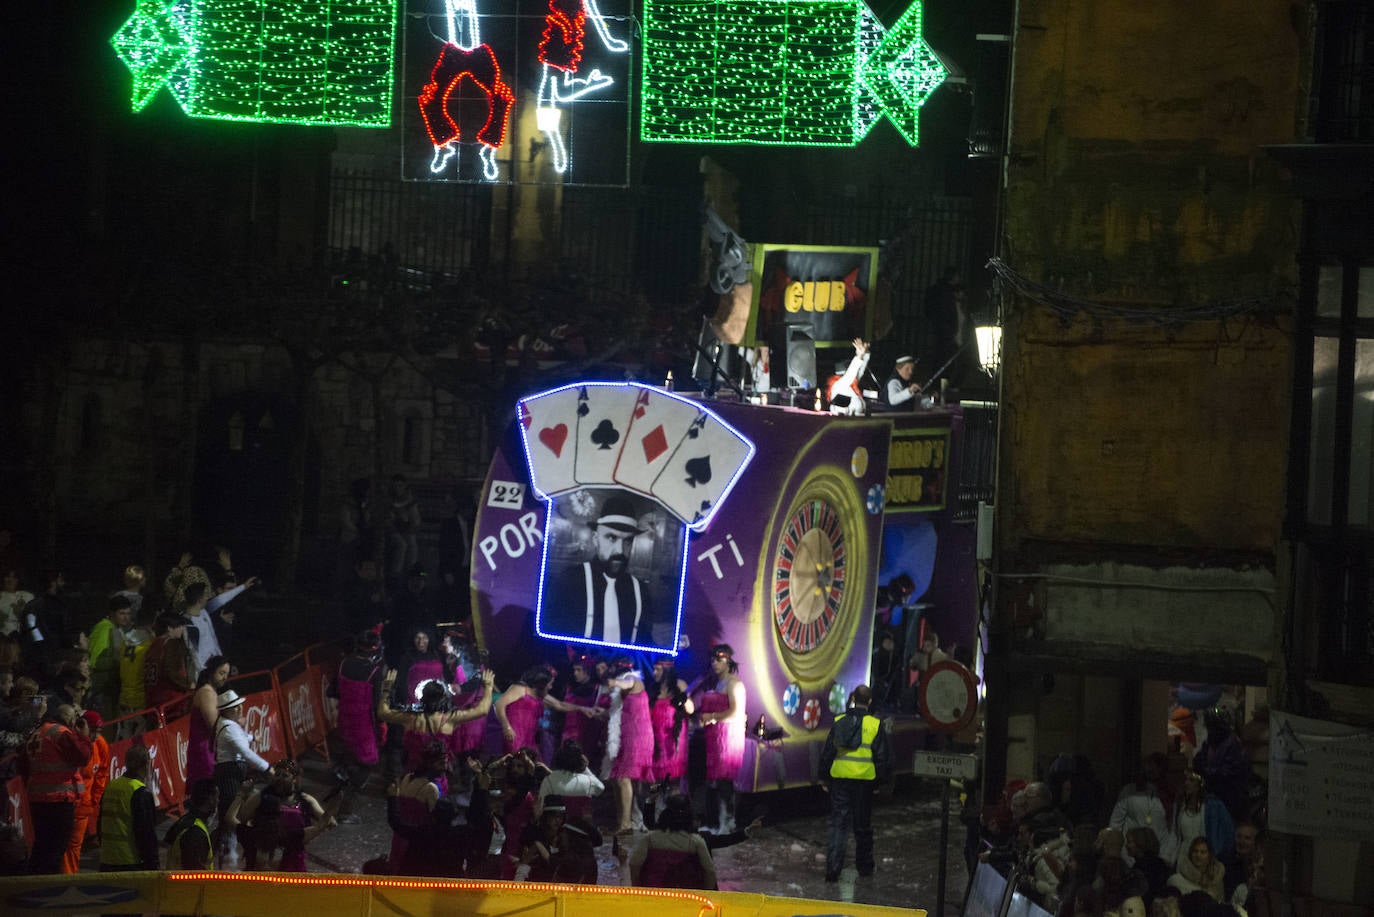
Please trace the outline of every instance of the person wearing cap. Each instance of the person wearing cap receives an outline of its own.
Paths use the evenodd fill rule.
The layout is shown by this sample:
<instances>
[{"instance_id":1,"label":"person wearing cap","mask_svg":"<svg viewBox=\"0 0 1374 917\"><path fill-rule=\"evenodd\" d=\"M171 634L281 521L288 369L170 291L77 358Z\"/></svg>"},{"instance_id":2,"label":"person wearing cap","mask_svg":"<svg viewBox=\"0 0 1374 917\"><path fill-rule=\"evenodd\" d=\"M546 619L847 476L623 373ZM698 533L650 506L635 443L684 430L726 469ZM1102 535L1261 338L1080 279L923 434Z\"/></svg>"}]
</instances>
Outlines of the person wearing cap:
<instances>
[{"instance_id":1,"label":"person wearing cap","mask_svg":"<svg viewBox=\"0 0 1374 917\"><path fill-rule=\"evenodd\" d=\"M237 796L243 783L251 771L266 773L271 769L270 763L253 751L251 738L240 723L245 699L232 689L226 689L217 696L218 719L214 731L215 766L214 777L219 790L217 841L222 841L226 823L225 816L229 806Z\"/></svg>"},{"instance_id":2,"label":"person wearing cap","mask_svg":"<svg viewBox=\"0 0 1374 917\"><path fill-rule=\"evenodd\" d=\"M852 341L856 356L849 360L838 376L832 379L827 389L827 399L829 406L829 411L832 415L849 416L862 416L867 410L858 382L868 367L870 356L869 344L858 337Z\"/></svg>"},{"instance_id":3,"label":"person wearing cap","mask_svg":"<svg viewBox=\"0 0 1374 917\"><path fill-rule=\"evenodd\" d=\"M643 532L630 499L617 494L606 498L592 527L592 538L595 554L591 559L563 571L557 577L542 606L540 624L542 633L610 644L632 646L655 645L653 629L657 621L647 584L631 574L630 559L635 538Z\"/></svg>"},{"instance_id":4,"label":"person wearing cap","mask_svg":"<svg viewBox=\"0 0 1374 917\"><path fill-rule=\"evenodd\" d=\"M885 404L890 408L898 408L908 404L922 390L922 386L912 380L916 358L910 355L901 355L895 362L893 372L882 393Z\"/></svg>"}]
</instances>

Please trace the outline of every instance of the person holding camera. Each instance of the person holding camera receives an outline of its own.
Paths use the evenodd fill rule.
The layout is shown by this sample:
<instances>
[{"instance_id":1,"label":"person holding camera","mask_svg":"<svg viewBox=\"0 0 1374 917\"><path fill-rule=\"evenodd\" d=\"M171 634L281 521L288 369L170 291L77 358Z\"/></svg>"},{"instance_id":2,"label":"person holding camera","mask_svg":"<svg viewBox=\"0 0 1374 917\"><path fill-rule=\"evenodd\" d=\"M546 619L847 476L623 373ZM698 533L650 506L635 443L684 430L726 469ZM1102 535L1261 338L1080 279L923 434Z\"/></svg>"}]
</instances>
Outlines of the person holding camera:
<instances>
[{"instance_id":1,"label":"person holding camera","mask_svg":"<svg viewBox=\"0 0 1374 917\"><path fill-rule=\"evenodd\" d=\"M79 716L75 707L65 703L57 708L55 720L43 725L27 745L28 775L27 792L34 831L34 840L29 861L30 874L57 874L64 871L64 856L73 832L76 806L85 789L81 771L90 759L92 752L89 724Z\"/></svg>"}]
</instances>

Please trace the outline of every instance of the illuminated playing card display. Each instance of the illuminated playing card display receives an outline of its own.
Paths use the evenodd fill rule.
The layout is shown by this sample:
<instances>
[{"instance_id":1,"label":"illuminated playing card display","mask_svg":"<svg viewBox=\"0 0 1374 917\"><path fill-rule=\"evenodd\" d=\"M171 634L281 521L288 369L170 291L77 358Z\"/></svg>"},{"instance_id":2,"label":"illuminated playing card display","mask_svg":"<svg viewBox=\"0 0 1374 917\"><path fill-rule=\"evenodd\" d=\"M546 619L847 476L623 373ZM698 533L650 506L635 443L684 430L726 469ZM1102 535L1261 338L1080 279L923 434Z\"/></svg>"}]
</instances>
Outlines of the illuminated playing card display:
<instances>
[{"instance_id":1,"label":"illuminated playing card display","mask_svg":"<svg viewBox=\"0 0 1374 917\"><path fill-rule=\"evenodd\" d=\"M690 534L705 530L755 453L751 442L707 407L672 393L641 384L584 382L529 396L518 403L519 429L534 492L547 503L535 631L541 637L676 655Z\"/></svg>"},{"instance_id":2,"label":"illuminated playing card display","mask_svg":"<svg viewBox=\"0 0 1374 917\"><path fill-rule=\"evenodd\" d=\"M520 400L518 410L522 439L535 491L545 499L585 487L618 487L650 498L694 531L704 531L754 454L754 444L705 406L677 395L637 383L584 382L548 391Z\"/></svg>"}]
</instances>

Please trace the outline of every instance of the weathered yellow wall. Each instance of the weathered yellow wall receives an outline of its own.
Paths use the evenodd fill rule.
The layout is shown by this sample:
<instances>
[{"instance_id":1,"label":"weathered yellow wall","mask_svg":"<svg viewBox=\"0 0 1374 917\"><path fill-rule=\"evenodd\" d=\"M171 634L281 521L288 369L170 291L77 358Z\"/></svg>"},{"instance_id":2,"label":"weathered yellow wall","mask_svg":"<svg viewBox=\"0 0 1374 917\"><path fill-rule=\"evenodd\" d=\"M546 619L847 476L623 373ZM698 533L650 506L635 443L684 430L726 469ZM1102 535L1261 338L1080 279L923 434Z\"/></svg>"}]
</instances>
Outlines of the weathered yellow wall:
<instances>
[{"instance_id":1,"label":"weathered yellow wall","mask_svg":"<svg viewBox=\"0 0 1374 917\"><path fill-rule=\"evenodd\" d=\"M1025 0L1019 4L1005 216L1005 260L1026 276L1085 299L1166 309L1254 297L1283 314L1290 306L1296 279L1297 208L1262 144L1293 141L1298 100L1299 44L1287 0L1212 0L1207 3ZM1019 299L1008 304L1004 383L1005 429L1001 507L1003 546L1014 547L1025 539L1182 548L1203 546L1272 553L1278 538L1285 464L1290 341L1284 317L1197 323L1177 329L1082 317L1066 326L1044 308Z\"/></svg>"},{"instance_id":2,"label":"weathered yellow wall","mask_svg":"<svg viewBox=\"0 0 1374 917\"><path fill-rule=\"evenodd\" d=\"M1205 546L1272 553L1278 537L1286 460L1286 408L1289 373L1289 337L1279 324L1239 320L1195 324L1171 333L1114 322L1100 329L1085 318L1067 328L1044 309L1020 310L1002 368L1005 375L1004 456L1014 473L1002 479L1003 524L1023 538L1118 545Z\"/></svg>"}]
</instances>

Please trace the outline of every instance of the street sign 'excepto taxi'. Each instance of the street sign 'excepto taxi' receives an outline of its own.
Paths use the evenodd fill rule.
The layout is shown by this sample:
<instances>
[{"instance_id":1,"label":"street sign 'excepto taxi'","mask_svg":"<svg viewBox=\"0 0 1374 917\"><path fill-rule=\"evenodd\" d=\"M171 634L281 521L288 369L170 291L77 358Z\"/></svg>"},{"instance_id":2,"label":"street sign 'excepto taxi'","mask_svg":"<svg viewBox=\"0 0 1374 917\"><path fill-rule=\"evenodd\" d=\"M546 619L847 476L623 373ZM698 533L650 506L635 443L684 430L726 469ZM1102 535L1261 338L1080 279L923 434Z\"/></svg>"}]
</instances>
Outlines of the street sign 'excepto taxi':
<instances>
[{"instance_id":1,"label":"street sign 'excepto taxi'","mask_svg":"<svg viewBox=\"0 0 1374 917\"><path fill-rule=\"evenodd\" d=\"M915 775L950 779L971 779L975 777L977 764L975 755L955 754L925 751L915 751L912 771Z\"/></svg>"}]
</instances>

